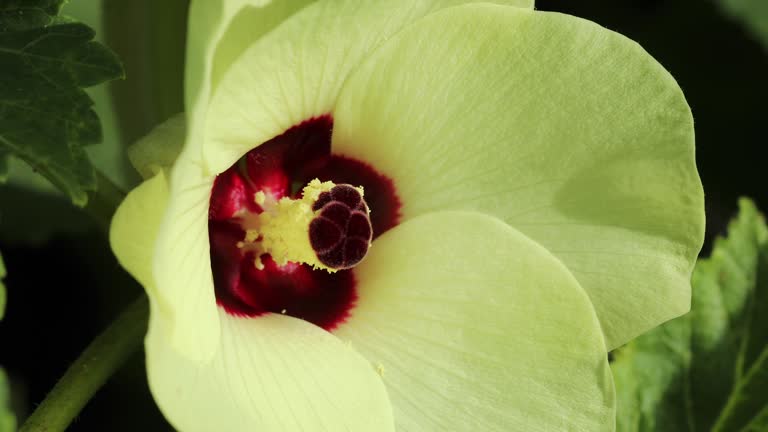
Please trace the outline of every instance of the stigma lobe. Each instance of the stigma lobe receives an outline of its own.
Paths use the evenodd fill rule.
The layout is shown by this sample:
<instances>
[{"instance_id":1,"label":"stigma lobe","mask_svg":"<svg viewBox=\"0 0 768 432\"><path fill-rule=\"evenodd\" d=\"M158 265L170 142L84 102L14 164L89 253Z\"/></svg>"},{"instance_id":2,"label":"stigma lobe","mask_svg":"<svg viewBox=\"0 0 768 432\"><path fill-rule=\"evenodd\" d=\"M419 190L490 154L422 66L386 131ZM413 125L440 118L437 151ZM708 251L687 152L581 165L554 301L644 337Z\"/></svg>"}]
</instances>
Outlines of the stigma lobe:
<instances>
[{"instance_id":1,"label":"stigma lobe","mask_svg":"<svg viewBox=\"0 0 768 432\"><path fill-rule=\"evenodd\" d=\"M320 262L327 267L337 270L341 270L351 268L358 264L366 256L372 240L373 232L367 204L359 190L349 184L339 184L326 192L322 192L313 206L314 211L319 211L310 224L309 229L310 243Z\"/></svg>"}]
</instances>

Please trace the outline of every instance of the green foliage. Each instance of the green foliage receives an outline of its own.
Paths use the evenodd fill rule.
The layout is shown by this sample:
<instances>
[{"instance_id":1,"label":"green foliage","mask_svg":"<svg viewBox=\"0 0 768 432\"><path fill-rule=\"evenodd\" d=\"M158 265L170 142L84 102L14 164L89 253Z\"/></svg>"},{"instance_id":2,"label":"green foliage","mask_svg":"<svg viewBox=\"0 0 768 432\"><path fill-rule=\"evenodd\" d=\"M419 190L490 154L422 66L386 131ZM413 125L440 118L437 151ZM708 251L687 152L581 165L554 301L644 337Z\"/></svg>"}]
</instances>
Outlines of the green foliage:
<instances>
[{"instance_id":1,"label":"green foliage","mask_svg":"<svg viewBox=\"0 0 768 432\"><path fill-rule=\"evenodd\" d=\"M760 41L768 48L768 1L762 0L717 0L717 2L726 13L736 20L741 21L744 26Z\"/></svg>"},{"instance_id":2,"label":"green foliage","mask_svg":"<svg viewBox=\"0 0 768 432\"><path fill-rule=\"evenodd\" d=\"M14 431L16 423L14 415L10 411L9 406L10 400L9 387L6 376L2 368L0 368L0 432L7 432ZM5 309L6 297L5 287L2 280L6 274L6 270L2 259L2 255L0 255L0 321L3 318Z\"/></svg>"},{"instance_id":3,"label":"green foliage","mask_svg":"<svg viewBox=\"0 0 768 432\"><path fill-rule=\"evenodd\" d=\"M768 307L768 247L762 247L759 258L757 273L757 286L753 293L751 301L751 311L748 316L749 321L742 346L737 358L736 383L726 405L712 430L723 432L735 430L752 431L764 431L768 429L768 373L768 318L766 314Z\"/></svg>"},{"instance_id":4,"label":"green foliage","mask_svg":"<svg viewBox=\"0 0 768 432\"><path fill-rule=\"evenodd\" d=\"M16 420L14 415L10 409L10 388L7 377L3 369L0 367L0 432L12 432L16 430Z\"/></svg>"},{"instance_id":5,"label":"green foliage","mask_svg":"<svg viewBox=\"0 0 768 432\"><path fill-rule=\"evenodd\" d=\"M84 146L101 141L101 129L98 118L92 107L93 103L83 88L123 76L122 66L116 56L106 47L93 41L94 31L86 25L61 18L57 15L62 0L0 0L0 180L7 176L7 156L11 154L22 159L72 198L75 204L83 206L87 201L87 191L96 189L95 171L86 154Z\"/></svg>"},{"instance_id":6,"label":"green foliage","mask_svg":"<svg viewBox=\"0 0 768 432\"><path fill-rule=\"evenodd\" d=\"M618 408L617 431L626 431L762 431L768 429L768 372L768 253L768 231L763 217L749 200L741 200L739 216L729 225L728 237L717 240L710 258L699 260L693 275L693 301L691 313L661 326L620 349L612 366L617 388Z\"/></svg>"},{"instance_id":7,"label":"green foliage","mask_svg":"<svg viewBox=\"0 0 768 432\"><path fill-rule=\"evenodd\" d=\"M58 14L64 0L0 0L0 31L4 32L11 31L21 31L49 25Z\"/></svg>"}]
</instances>

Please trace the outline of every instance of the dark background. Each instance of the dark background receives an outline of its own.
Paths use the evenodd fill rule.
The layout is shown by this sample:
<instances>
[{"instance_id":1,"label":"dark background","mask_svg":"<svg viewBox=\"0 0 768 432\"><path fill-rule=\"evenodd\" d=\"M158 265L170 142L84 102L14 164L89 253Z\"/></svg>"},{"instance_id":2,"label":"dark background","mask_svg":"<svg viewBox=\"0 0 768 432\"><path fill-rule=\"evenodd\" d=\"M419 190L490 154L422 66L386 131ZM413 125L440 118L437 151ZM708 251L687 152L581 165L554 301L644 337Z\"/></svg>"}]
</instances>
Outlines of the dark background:
<instances>
[{"instance_id":1,"label":"dark background","mask_svg":"<svg viewBox=\"0 0 768 432\"><path fill-rule=\"evenodd\" d=\"M768 88L768 52L740 24L727 17L709 0L641 1L637 0L591 1L537 1L537 9L560 11L589 19L636 40L673 74L686 94L696 122L698 164L706 195L707 225L706 253L713 237L723 232L740 196L752 197L762 209L768 208L765 163L760 151L766 140ZM104 237L87 223L68 224L82 216L65 201L4 186L0 219L0 246L9 274L6 280L9 304L6 317L0 325L0 362L12 378L15 407L22 416L35 407L78 354L118 311L141 292L114 260ZM156 108L154 113L121 113L122 141L129 142L148 131L159 120L181 110L181 82L171 86L167 75L159 76L146 63L148 58L163 58L165 74L182 74L182 51L169 52L167 47L182 46L184 30L184 0L163 1L162 12L153 15L169 22L163 35L135 33L125 40L111 33L110 23L140 26L148 17L141 9L143 1L107 2L106 41L125 60L128 79L110 86L119 106L130 106L153 92L165 92L167 103ZM140 353L90 402L70 431L101 431L170 430L156 409L147 388ZM39 231L40 235L33 243L18 240L20 231ZM7 208L7 204L26 202L22 217Z\"/></svg>"}]
</instances>

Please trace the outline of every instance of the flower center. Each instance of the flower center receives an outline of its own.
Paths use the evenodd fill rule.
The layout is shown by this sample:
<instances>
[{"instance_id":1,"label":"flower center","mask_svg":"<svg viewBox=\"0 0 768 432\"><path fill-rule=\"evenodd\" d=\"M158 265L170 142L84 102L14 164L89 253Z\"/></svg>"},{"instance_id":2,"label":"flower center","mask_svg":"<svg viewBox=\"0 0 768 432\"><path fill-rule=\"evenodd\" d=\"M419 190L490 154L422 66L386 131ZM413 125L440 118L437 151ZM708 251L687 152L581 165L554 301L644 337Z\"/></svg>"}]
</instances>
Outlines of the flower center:
<instances>
[{"instance_id":1,"label":"flower center","mask_svg":"<svg viewBox=\"0 0 768 432\"><path fill-rule=\"evenodd\" d=\"M314 179L303 190L301 199L282 198L278 201L268 200L265 192L261 191L254 194L254 200L264 210L259 214L241 214L241 225L245 231L245 238L236 246L254 254L254 266L261 271L264 267L261 257L267 253L280 265L284 266L289 262L308 264L315 269L324 269L330 272L351 268L358 264L366 255L372 239L372 229L367 205L363 197L363 189L349 185L335 185L332 181L324 182Z\"/></svg>"},{"instance_id":2,"label":"flower center","mask_svg":"<svg viewBox=\"0 0 768 432\"><path fill-rule=\"evenodd\" d=\"M211 195L209 214L209 234L212 266L217 303L230 314L253 317L269 313L281 313L304 319L328 330L335 328L350 315L357 297L353 267L363 260L373 239L398 224L400 203L391 180L364 162L331 153L330 143L332 123L330 116L322 116L302 123L256 148L216 178Z\"/></svg>"}]
</instances>

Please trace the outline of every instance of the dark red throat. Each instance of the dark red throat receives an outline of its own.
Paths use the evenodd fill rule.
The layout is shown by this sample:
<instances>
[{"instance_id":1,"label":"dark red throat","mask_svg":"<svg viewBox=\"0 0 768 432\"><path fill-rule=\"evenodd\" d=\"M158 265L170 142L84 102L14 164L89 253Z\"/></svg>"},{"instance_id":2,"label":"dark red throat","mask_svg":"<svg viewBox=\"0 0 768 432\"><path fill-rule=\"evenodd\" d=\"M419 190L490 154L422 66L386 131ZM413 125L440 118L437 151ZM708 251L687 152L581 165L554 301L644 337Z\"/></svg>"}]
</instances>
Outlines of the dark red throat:
<instances>
[{"instance_id":1,"label":"dark red throat","mask_svg":"<svg viewBox=\"0 0 768 432\"><path fill-rule=\"evenodd\" d=\"M305 121L248 152L242 159L216 178L211 195L209 215L209 233L212 267L217 301L229 314L254 317L269 313L281 313L306 320L330 331L349 318L357 298L357 290L353 270L341 270L332 274L322 270L315 270L304 264L289 263L281 267L267 255L262 256L263 269L256 269L254 254L236 246L245 238L241 217L245 213L259 213L263 210L254 200L254 193L262 191L278 199L282 197L298 197L302 187L314 178L336 182L338 190L331 195L321 197L322 202L315 210L321 208L322 221L310 228L310 239L322 263L324 258L336 268L348 268L360 261L367 251L367 244L362 240L375 238L399 223L401 205L392 180L376 170L367 162L332 154L331 141L333 119L329 114ZM366 200L351 205L350 185L363 186ZM340 226L346 227L344 233L337 238L333 230ZM361 214L367 213L366 202L370 209L370 220L362 221Z\"/></svg>"}]
</instances>

